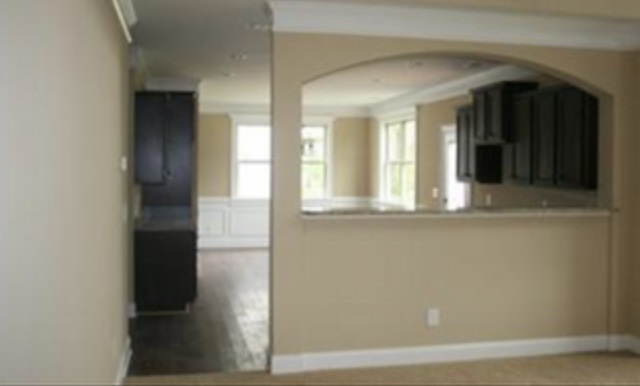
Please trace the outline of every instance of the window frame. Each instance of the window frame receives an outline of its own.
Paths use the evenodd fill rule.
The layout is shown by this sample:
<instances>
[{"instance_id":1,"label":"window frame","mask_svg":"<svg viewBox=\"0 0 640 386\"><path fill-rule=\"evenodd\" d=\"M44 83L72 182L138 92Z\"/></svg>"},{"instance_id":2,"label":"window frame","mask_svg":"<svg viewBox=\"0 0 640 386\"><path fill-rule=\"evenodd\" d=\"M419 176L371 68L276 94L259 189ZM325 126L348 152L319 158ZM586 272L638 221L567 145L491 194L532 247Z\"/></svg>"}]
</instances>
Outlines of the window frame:
<instances>
[{"instance_id":1,"label":"window frame","mask_svg":"<svg viewBox=\"0 0 640 386\"><path fill-rule=\"evenodd\" d=\"M323 201L331 199L333 192L333 186L332 182L333 172L333 151L333 120L331 117L313 116L311 117L305 117L299 133L300 135L300 146L302 146L302 132L305 127L322 127L325 129L324 154L325 176L324 192L322 197L305 198L302 189L303 167L305 163L316 164L321 161L304 161L303 157L302 148L300 149L300 195L301 201L307 203L312 202Z\"/></svg>"},{"instance_id":2,"label":"window frame","mask_svg":"<svg viewBox=\"0 0 640 386\"><path fill-rule=\"evenodd\" d=\"M272 194L272 178L270 178L269 197L258 198L238 197L239 189L238 190L239 175L239 166L242 162L244 164L269 165L270 175L273 173L272 167L273 163L273 134L269 116L265 115L231 115L232 127L230 150L231 181L230 188L231 197L233 200L254 201L270 201ZM270 157L268 161L240 161L238 158L238 135L240 126L265 126L269 128L271 141L270 146Z\"/></svg>"},{"instance_id":3,"label":"window frame","mask_svg":"<svg viewBox=\"0 0 640 386\"><path fill-rule=\"evenodd\" d=\"M379 158L378 167L378 199L385 204L399 205L404 207L416 205L418 182L418 172L417 168L418 162L418 131L416 113L414 109L409 112L404 112L383 117L378 117L379 125L379 135L378 154ZM406 124L409 122L414 122L415 128L415 136L414 140L416 145L415 153L412 161L393 161L389 159L389 144L390 144L388 132L390 127L396 124L402 124L403 138L405 138ZM401 177L404 173L402 171L408 166L414 168L414 193L410 203L400 199L399 201L388 194L388 176L387 169L391 166L398 166L401 168ZM403 141L403 149L402 153L405 157L405 141ZM400 196L405 196L404 191ZM400 186L404 186L403 182Z\"/></svg>"}]
</instances>

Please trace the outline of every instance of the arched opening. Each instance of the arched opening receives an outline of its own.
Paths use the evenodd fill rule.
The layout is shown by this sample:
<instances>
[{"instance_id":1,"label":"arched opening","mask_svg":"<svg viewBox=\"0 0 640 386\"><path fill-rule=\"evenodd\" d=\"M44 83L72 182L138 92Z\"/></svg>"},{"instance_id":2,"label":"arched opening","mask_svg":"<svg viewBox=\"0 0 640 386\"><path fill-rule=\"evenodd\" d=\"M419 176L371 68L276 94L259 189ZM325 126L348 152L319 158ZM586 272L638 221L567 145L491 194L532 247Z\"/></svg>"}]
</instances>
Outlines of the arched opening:
<instances>
[{"instance_id":1,"label":"arched opening","mask_svg":"<svg viewBox=\"0 0 640 386\"><path fill-rule=\"evenodd\" d=\"M309 77L302 89L301 200L304 212L335 210L459 211L463 210L486 211L516 209L583 208L610 207L612 194L611 157L613 103L611 95L587 81L553 68L491 54L440 52L390 56L353 64Z\"/></svg>"}]
</instances>

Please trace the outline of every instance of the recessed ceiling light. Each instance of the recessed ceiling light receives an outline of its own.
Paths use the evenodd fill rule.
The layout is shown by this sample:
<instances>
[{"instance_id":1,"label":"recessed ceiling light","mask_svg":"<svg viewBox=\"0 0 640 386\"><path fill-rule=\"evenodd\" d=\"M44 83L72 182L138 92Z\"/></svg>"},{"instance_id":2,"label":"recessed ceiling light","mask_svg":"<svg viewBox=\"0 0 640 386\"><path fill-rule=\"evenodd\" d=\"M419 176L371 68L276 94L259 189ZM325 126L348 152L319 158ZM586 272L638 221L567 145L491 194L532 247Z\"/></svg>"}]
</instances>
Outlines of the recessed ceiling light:
<instances>
[{"instance_id":1,"label":"recessed ceiling light","mask_svg":"<svg viewBox=\"0 0 640 386\"><path fill-rule=\"evenodd\" d=\"M248 59L248 55L243 53L235 53L231 55L231 59L237 62L243 62L247 60Z\"/></svg>"}]
</instances>

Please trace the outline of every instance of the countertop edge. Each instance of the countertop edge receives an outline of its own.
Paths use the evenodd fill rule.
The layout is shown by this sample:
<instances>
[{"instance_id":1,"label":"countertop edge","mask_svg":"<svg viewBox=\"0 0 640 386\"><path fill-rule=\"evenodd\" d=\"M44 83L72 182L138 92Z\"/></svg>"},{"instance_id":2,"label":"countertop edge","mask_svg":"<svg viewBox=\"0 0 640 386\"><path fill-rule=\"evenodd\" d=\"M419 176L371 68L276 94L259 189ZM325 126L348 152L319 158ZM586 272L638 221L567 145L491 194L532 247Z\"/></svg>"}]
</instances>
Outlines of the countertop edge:
<instances>
[{"instance_id":1,"label":"countertop edge","mask_svg":"<svg viewBox=\"0 0 640 386\"><path fill-rule=\"evenodd\" d=\"M335 220L384 219L458 219L469 218L473 219L492 218L534 218L557 217L573 217L577 218L592 217L609 217L616 212L608 209L542 209L540 210L516 210L484 211L448 212L440 212L412 211L402 212L392 211L386 212L382 211L378 212L373 211L364 213L349 213L348 211L320 212L300 212L300 218L304 220Z\"/></svg>"}]
</instances>

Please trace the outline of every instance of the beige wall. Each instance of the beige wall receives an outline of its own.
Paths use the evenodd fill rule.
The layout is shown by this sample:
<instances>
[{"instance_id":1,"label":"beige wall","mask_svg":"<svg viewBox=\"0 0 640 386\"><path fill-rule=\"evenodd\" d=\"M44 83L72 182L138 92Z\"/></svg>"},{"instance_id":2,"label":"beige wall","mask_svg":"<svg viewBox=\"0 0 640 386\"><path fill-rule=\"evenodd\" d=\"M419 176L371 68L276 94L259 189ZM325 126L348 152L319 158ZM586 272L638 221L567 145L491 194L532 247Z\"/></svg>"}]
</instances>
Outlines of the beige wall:
<instances>
[{"instance_id":1,"label":"beige wall","mask_svg":"<svg viewBox=\"0 0 640 386\"><path fill-rule=\"evenodd\" d=\"M418 148L417 203L427 208L438 208L442 205L440 198L433 198L432 192L433 188L439 188L441 192L442 154L442 126L456 124L456 108L471 102L471 96L461 96L446 100L418 106L417 113L418 141Z\"/></svg>"},{"instance_id":2,"label":"beige wall","mask_svg":"<svg viewBox=\"0 0 640 386\"><path fill-rule=\"evenodd\" d=\"M3 179L0 189L0 335L0 383L110 384L114 382L127 331L126 318L126 226L123 222L123 207L127 200L127 177L119 168L120 156L127 154L128 90L127 51L122 33L110 1L61 0L0 1L0 85L0 173Z\"/></svg>"},{"instance_id":3,"label":"beige wall","mask_svg":"<svg viewBox=\"0 0 640 386\"><path fill-rule=\"evenodd\" d=\"M334 120L332 131L332 194L336 197L367 197L371 195L370 184L371 165L370 138L370 119L365 117L342 117Z\"/></svg>"},{"instance_id":4,"label":"beige wall","mask_svg":"<svg viewBox=\"0 0 640 386\"><path fill-rule=\"evenodd\" d=\"M231 146L232 124L230 116L223 114L200 114L198 125L198 195L201 197L231 197Z\"/></svg>"},{"instance_id":5,"label":"beige wall","mask_svg":"<svg viewBox=\"0 0 640 386\"><path fill-rule=\"evenodd\" d=\"M608 218L573 219L439 219L428 221L418 219L370 220L310 220L305 223L304 243L304 301L298 311L301 316L303 342L301 351L334 351L505 340L604 334L607 327L607 278ZM426 307L440 308L442 323L439 328L427 329L423 323Z\"/></svg>"},{"instance_id":6,"label":"beige wall","mask_svg":"<svg viewBox=\"0 0 640 386\"><path fill-rule=\"evenodd\" d=\"M632 62L629 55L608 51L432 41L426 40L278 33L274 35L273 89L274 159L274 183L272 248L273 268L273 350L277 354L327 350L347 350L359 347L388 347L423 344L426 340L416 324L420 323L418 299L436 299L440 308L451 313L437 343L491 339L534 338L629 332L626 294L631 240L630 149L628 142L633 114ZM301 110L301 86L308 80L344 67L389 56L427 52L470 53L529 65L535 69L574 82L604 98L604 126L600 151L603 159L601 182L611 205L620 210L609 219L559 218L504 220L485 218L449 220L434 218L317 221L301 218L296 204L300 198L299 133ZM480 301L493 312L485 314L469 296L447 297L438 286L425 293L423 284L436 277L444 283L469 284L479 292L500 294L502 300L496 304ZM471 279L466 270L478 269L486 275L510 273L514 275L504 280ZM534 320L520 317L524 311L512 312L525 304L540 305L542 312L528 312ZM482 325L466 328L464 319L478 314ZM393 328L383 329L377 319L392 322ZM590 297L597 300L595 308L587 310ZM535 283L525 272L539 272ZM457 263L458 258L472 263L469 267ZM549 280L550 286L539 286L542 279ZM334 288L339 288L341 300L335 298ZM322 312L310 310L311 305L318 305ZM553 275L557 270L566 280ZM362 334L361 329L379 334ZM405 266L425 268L408 270ZM575 321L582 316L585 324ZM333 273L337 280L327 280ZM508 332L501 334L497 326Z\"/></svg>"},{"instance_id":7,"label":"beige wall","mask_svg":"<svg viewBox=\"0 0 640 386\"><path fill-rule=\"evenodd\" d=\"M428 5L442 5L481 8L494 8L517 11L551 12L571 15L594 16L606 16L620 18L629 18L640 19L640 3L636 0L617 0L609 2L604 2L600 0L520 0L516 1L510 0L394 0L393 4L404 4L413 6ZM388 4L390 0L351 0L355 2L378 3Z\"/></svg>"},{"instance_id":8,"label":"beige wall","mask_svg":"<svg viewBox=\"0 0 640 386\"><path fill-rule=\"evenodd\" d=\"M630 315L630 323L633 328L632 332L640 339L640 238L636 236L640 235L640 175L636 171L635 175L635 195L636 199L634 203L635 218L634 235L635 244L633 268L630 271L630 290L632 293L629 299ZM640 166L640 152L637 150L640 145L640 51L635 52L635 64L636 94L635 98L636 102L636 119L634 123L635 128L634 133L634 140L630 142L633 149L631 150L635 156L633 163L635 170L637 171Z\"/></svg>"}]
</instances>

